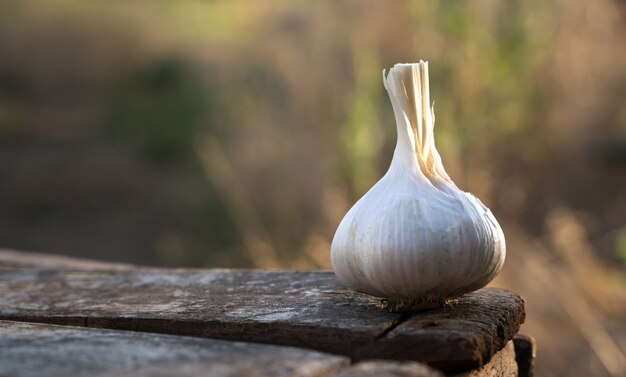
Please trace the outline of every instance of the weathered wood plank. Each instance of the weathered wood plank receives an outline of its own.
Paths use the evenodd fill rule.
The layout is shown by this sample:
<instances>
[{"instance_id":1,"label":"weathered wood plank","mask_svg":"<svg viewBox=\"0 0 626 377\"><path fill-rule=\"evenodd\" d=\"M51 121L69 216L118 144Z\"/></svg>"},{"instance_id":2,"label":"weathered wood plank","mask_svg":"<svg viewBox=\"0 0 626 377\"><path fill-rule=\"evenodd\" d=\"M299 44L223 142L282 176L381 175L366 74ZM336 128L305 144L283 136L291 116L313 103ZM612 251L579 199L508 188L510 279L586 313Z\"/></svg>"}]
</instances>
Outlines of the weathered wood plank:
<instances>
[{"instance_id":1,"label":"weathered wood plank","mask_svg":"<svg viewBox=\"0 0 626 377\"><path fill-rule=\"evenodd\" d=\"M349 365L347 358L296 348L219 340L135 332L82 328L0 321L0 376L25 377L72 377L97 375L101 377L128 376L180 376L184 377L207 376L302 376L325 376Z\"/></svg>"},{"instance_id":2,"label":"weathered wood plank","mask_svg":"<svg viewBox=\"0 0 626 377\"><path fill-rule=\"evenodd\" d=\"M73 271L30 269L0 270L0 318L4 319L189 335L304 347L349 356L356 359L377 358L426 362L445 370L472 369L484 364L511 339L524 319L523 299L513 293L498 289L484 289L462 297L456 306L407 316L388 312L380 307L380 299L356 293L339 285L332 272L217 270L191 271L185 270Z\"/></svg>"},{"instance_id":3,"label":"weathered wood plank","mask_svg":"<svg viewBox=\"0 0 626 377\"><path fill-rule=\"evenodd\" d=\"M456 305L452 307L420 313L399 324L395 329L379 340L377 349L364 348L358 353L357 358L381 358L410 359L411 355L420 354L420 361L425 362L432 366L449 370L467 370L486 364L493 355L507 344L519 330L519 325L525 320L524 303L522 298L506 290L486 288L461 297Z\"/></svg>"},{"instance_id":4,"label":"weathered wood plank","mask_svg":"<svg viewBox=\"0 0 626 377\"><path fill-rule=\"evenodd\" d=\"M534 338L526 335L516 334L513 340L515 348L516 361L519 368L519 377L533 377L534 373L534 362L536 355L536 344Z\"/></svg>"},{"instance_id":5,"label":"weathered wood plank","mask_svg":"<svg viewBox=\"0 0 626 377\"><path fill-rule=\"evenodd\" d=\"M332 273L302 272L229 271L222 270L194 271L68 271L29 270L0 270L0 317L28 321L159 332L299 346L346 354L357 344L371 343L400 316L376 307L377 300L338 287Z\"/></svg>"}]
</instances>

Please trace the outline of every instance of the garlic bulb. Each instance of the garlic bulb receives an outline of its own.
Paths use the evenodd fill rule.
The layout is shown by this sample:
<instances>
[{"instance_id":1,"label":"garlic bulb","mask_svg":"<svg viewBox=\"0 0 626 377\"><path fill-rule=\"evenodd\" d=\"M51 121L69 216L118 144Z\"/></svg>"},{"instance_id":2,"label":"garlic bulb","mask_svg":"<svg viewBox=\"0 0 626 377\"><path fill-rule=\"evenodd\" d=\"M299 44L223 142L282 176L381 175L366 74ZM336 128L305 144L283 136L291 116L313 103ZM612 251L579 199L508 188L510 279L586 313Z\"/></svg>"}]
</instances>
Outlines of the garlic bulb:
<instances>
[{"instance_id":1,"label":"garlic bulb","mask_svg":"<svg viewBox=\"0 0 626 377\"><path fill-rule=\"evenodd\" d=\"M503 232L491 212L475 197L458 189L446 173L434 143L434 117L429 98L428 63L422 61L416 64L397 64L383 77L384 85L390 97L397 125L397 143L389 171L349 211L340 223L331 245L331 260L333 269L341 282L358 291L383 298L391 310L429 308L439 306L460 295L480 288L489 283L502 268L505 257L505 242Z\"/></svg>"}]
</instances>

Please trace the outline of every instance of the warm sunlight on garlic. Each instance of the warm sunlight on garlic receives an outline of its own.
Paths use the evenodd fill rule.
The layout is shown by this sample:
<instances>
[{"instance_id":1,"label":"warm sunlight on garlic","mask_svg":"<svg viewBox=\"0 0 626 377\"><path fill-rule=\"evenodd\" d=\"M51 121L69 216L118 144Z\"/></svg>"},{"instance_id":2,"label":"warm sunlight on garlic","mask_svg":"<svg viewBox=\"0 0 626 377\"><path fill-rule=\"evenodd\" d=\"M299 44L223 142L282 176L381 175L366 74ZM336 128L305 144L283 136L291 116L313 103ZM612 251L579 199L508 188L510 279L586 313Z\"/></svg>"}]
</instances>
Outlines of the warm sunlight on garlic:
<instances>
[{"instance_id":1,"label":"warm sunlight on garlic","mask_svg":"<svg viewBox=\"0 0 626 377\"><path fill-rule=\"evenodd\" d=\"M341 282L358 291L384 298L391 310L420 309L440 306L454 298L482 287L489 283L502 268L505 257L505 240L502 230L491 212L476 197L457 188L445 171L434 141L434 116L429 97L428 62L413 64L396 64L382 79L389 94L395 115L398 136L395 152L388 172L349 211L339 225L331 245L331 258L333 269Z\"/></svg>"}]
</instances>

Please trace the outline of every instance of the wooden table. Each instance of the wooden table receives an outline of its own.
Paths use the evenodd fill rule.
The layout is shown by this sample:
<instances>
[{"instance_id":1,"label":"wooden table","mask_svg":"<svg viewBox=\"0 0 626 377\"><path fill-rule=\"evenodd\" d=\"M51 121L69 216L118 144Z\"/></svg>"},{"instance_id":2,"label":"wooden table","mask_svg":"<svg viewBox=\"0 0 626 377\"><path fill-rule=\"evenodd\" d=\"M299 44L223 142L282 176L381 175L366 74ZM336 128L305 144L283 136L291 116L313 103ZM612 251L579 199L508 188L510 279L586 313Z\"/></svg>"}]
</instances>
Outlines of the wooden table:
<instances>
[{"instance_id":1,"label":"wooden table","mask_svg":"<svg viewBox=\"0 0 626 377\"><path fill-rule=\"evenodd\" d=\"M88 261L40 254L0 251L0 376L369 376L444 376L443 372L456 376L531 376L534 346L530 338L516 335L525 316L523 298L503 289L487 288L462 296L454 306L418 313L392 313L382 308L379 299L346 289L337 282L332 272L320 271L309 272L293 271L160 269Z\"/></svg>"}]
</instances>

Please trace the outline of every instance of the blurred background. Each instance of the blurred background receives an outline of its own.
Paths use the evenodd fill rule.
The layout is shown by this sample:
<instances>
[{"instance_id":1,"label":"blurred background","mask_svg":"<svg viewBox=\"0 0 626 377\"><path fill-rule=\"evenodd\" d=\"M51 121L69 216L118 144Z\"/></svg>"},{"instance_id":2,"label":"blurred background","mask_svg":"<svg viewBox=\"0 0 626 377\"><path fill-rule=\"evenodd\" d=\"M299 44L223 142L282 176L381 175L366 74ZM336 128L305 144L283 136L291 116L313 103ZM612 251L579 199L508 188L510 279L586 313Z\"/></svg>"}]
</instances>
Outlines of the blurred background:
<instances>
[{"instance_id":1,"label":"blurred background","mask_svg":"<svg viewBox=\"0 0 626 377\"><path fill-rule=\"evenodd\" d=\"M159 266L329 269L329 246L336 227L348 208L386 172L395 144L395 126L391 107L382 84L381 70L399 62L430 61L431 98L435 101L437 143L448 172L459 187L478 196L495 214L506 234L508 250L506 267L492 285L510 288L527 298L528 319L522 330L538 340L537 373L542 376L623 376L626 364L626 127L626 2L614 0L580 1L341 1L56 1L0 0L0 247Z\"/></svg>"}]
</instances>

